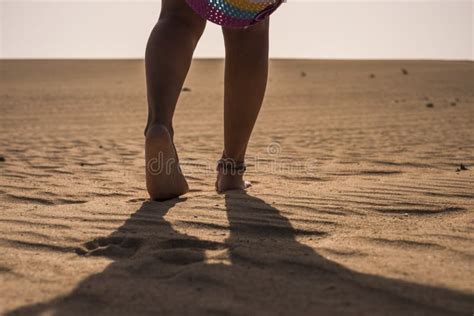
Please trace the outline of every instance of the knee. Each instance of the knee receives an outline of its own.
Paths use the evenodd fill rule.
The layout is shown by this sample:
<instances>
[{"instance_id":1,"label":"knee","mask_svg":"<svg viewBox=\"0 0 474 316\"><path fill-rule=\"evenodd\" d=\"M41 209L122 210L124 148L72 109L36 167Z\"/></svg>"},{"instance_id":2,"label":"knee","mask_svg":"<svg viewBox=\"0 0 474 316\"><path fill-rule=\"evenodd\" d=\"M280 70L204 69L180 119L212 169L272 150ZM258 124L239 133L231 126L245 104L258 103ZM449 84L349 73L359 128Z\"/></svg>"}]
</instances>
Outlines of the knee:
<instances>
[{"instance_id":1,"label":"knee","mask_svg":"<svg viewBox=\"0 0 474 316\"><path fill-rule=\"evenodd\" d=\"M183 29L195 36L199 38L202 34L205 28L206 24L206 20L202 18L193 11L188 7L184 8L169 10L165 10L161 12L158 23L161 24L165 24L176 29Z\"/></svg>"}]
</instances>

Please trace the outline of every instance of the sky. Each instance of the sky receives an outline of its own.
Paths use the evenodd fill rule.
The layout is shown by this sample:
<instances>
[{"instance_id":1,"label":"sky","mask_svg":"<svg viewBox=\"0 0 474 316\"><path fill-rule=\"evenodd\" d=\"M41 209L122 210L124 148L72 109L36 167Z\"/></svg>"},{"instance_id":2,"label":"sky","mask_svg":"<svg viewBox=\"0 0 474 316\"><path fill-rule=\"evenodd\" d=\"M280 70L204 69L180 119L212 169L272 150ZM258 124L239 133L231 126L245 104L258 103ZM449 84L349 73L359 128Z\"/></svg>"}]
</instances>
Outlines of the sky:
<instances>
[{"instance_id":1,"label":"sky","mask_svg":"<svg viewBox=\"0 0 474 316\"><path fill-rule=\"evenodd\" d=\"M271 58L357 59L423 59L474 60L473 16L474 12L473 0L289 0L271 17ZM0 0L0 58L143 58L145 45L150 31L157 19L160 9L160 0ZM209 22L205 33L195 53L195 57L207 58L224 57L221 29Z\"/></svg>"}]
</instances>

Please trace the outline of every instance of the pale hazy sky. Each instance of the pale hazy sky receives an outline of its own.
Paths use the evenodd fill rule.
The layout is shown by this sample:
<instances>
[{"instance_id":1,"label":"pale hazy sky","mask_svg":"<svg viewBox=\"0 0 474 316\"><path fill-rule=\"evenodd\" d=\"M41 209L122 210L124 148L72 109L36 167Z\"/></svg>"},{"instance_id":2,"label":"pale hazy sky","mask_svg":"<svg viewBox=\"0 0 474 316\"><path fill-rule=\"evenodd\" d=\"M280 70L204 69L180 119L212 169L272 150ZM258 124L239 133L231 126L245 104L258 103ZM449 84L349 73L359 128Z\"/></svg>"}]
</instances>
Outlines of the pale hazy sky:
<instances>
[{"instance_id":1,"label":"pale hazy sky","mask_svg":"<svg viewBox=\"0 0 474 316\"><path fill-rule=\"evenodd\" d=\"M473 0L387 0L290 0L272 16L271 47L271 57L286 58L384 59L474 59L473 50ZM0 58L142 58L148 35L159 14L160 0L0 0ZM196 52L195 57L223 57L222 36L219 27L209 24Z\"/></svg>"}]
</instances>

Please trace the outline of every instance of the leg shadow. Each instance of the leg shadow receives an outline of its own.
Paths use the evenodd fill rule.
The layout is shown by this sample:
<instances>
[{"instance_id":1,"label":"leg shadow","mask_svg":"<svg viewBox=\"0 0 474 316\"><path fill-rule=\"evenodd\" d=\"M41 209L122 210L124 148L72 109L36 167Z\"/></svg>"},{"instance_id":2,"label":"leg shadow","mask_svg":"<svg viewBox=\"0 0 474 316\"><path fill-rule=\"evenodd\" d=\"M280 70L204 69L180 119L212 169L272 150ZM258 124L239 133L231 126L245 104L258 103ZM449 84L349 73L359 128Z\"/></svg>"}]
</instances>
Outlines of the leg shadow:
<instances>
[{"instance_id":1,"label":"leg shadow","mask_svg":"<svg viewBox=\"0 0 474 316\"><path fill-rule=\"evenodd\" d=\"M263 201L244 192L235 191L226 194L225 198L231 235L227 241L235 274L239 267L247 267L238 279L241 284L237 287L245 290L240 295L245 297L247 312L262 310L270 311L274 314L290 315L347 314L442 314L471 313L474 307L474 296L446 289L427 286L352 271L337 263L326 259L311 248L297 241L298 238L325 236L325 232L309 231L295 229L281 211Z\"/></svg>"},{"instance_id":2,"label":"leg shadow","mask_svg":"<svg viewBox=\"0 0 474 316\"><path fill-rule=\"evenodd\" d=\"M78 285L71 293L48 302L22 307L6 315L135 315L139 314L168 315L187 310L197 290L192 284L192 278L182 272L188 266L202 262L205 258L204 251L221 246L221 244L205 241L177 232L164 217L171 208L185 199L177 199L165 202L146 202L120 227L108 237L95 239L86 243L77 251L79 255L88 257L104 256L115 260L101 272L87 278ZM174 305L169 302L176 302L176 295L182 298L183 305Z\"/></svg>"}]
</instances>

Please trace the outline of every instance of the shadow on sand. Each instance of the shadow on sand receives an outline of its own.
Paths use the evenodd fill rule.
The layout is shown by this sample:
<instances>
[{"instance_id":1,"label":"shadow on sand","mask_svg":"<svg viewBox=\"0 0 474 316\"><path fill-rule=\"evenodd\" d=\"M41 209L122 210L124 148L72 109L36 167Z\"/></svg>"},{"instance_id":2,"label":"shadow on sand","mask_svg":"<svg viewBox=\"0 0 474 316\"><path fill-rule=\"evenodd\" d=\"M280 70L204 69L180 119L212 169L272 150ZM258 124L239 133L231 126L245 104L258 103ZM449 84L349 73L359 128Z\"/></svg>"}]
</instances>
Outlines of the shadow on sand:
<instances>
[{"instance_id":1,"label":"shadow on sand","mask_svg":"<svg viewBox=\"0 0 474 316\"><path fill-rule=\"evenodd\" d=\"M173 206L184 200L175 200L161 203L147 202L110 236L88 242L80 255L89 256L106 256L115 260L104 271L86 278L68 295L47 302L21 307L7 315L134 315L150 314L171 315L283 315L352 314L471 314L473 307L473 296L445 289L415 284L352 271L337 263L327 260L309 247L297 242L296 235L305 233L297 231L279 210L260 199L243 192L232 192L225 195L226 208L231 233L224 243L201 240L178 232L163 218Z\"/></svg>"}]
</instances>

